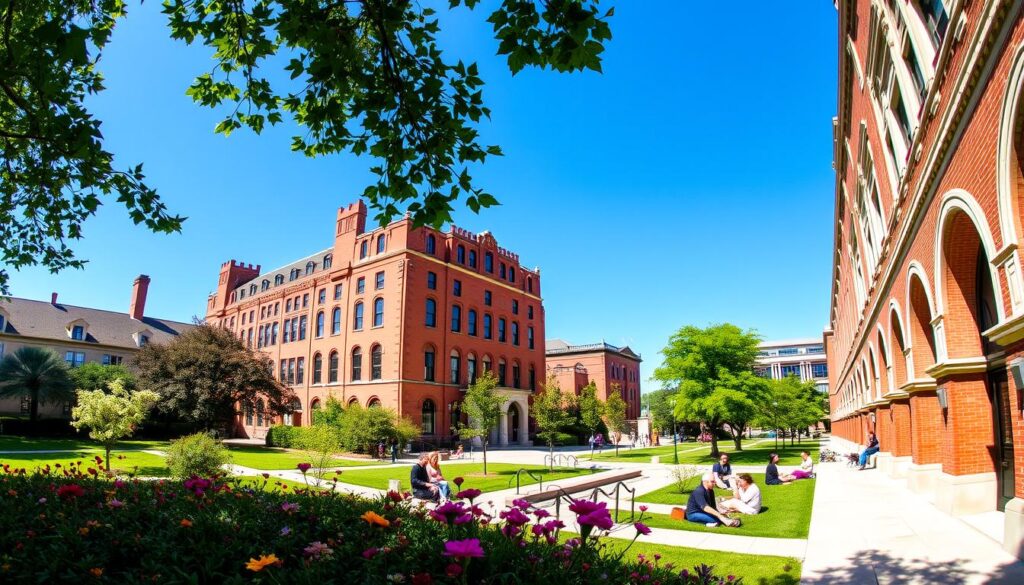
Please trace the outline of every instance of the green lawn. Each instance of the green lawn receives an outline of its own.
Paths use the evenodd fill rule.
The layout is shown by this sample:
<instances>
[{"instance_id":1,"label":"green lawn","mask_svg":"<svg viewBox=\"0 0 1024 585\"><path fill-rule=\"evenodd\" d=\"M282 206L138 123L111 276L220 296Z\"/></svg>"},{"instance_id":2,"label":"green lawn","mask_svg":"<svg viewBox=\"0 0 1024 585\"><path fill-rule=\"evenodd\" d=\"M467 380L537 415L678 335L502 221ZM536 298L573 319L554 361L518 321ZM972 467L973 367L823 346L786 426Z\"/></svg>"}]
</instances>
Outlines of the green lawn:
<instances>
[{"instance_id":1,"label":"green lawn","mask_svg":"<svg viewBox=\"0 0 1024 585\"><path fill-rule=\"evenodd\" d=\"M645 523L653 527L705 532L718 532L749 536L784 538L806 538L813 504L815 480L799 480L788 485L765 486L763 474L752 474L755 482L760 488L762 496L762 512L754 516L741 515L743 525L737 529L720 527L709 528L702 524L673 520L669 515L645 513ZM675 483L637 497L636 502L667 504L685 508L689 493L678 493ZM731 492L719 489L715 491L716 496L731 497Z\"/></svg>"},{"instance_id":2,"label":"green lawn","mask_svg":"<svg viewBox=\"0 0 1024 585\"><path fill-rule=\"evenodd\" d=\"M239 487L249 487L259 490L278 492L289 492L299 489L316 488L313 482L313 478L310 478L310 484L275 477L265 478L261 476L236 476L232 478ZM329 483L325 487L329 486Z\"/></svg>"},{"instance_id":3,"label":"green lawn","mask_svg":"<svg viewBox=\"0 0 1024 585\"><path fill-rule=\"evenodd\" d=\"M313 463L313 458L308 454L301 451L255 446L230 446L229 451L234 464L255 469L268 470L274 470L295 469L299 463ZM369 459L363 460L354 460L335 458L330 465L334 467L350 467L380 465L381 462Z\"/></svg>"},{"instance_id":4,"label":"green lawn","mask_svg":"<svg viewBox=\"0 0 1024 585\"><path fill-rule=\"evenodd\" d=\"M733 441L719 441L720 452L729 453L732 465L767 465L768 454L776 451L780 457L780 465L799 465L801 451L808 450L815 459L820 449L820 439L806 439L792 446L782 445L783 441L779 438L779 445L776 449L775 439L754 439L743 442L744 448L740 451L733 451ZM649 462L652 456L660 456L660 463L672 465L674 449L671 445L640 449L620 449L617 458L614 454L614 450L605 449L603 454L594 456L593 461L642 462ZM678 447L680 464L711 465L717 461L710 454L710 444L680 443Z\"/></svg>"},{"instance_id":5,"label":"green lawn","mask_svg":"<svg viewBox=\"0 0 1024 585\"><path fill-rule=\"evenodd\" d=\"M802 569L800 561L795 558L771 556L765 556L645 543L641 535L626 554L628 558L642 553L647 559L653 559L655 554L662 555L658 564L672 563L677 570L687 569L692 571L693 566L703 564L714 566L716 575L742 577L745 585L798 585ZM618 551L628 546L629 541L616 538L604 538L600 541L607 545L609 550ZM562 540L578 536L570 532L561 531Z\"/></svg>"},{"instance_id":6,"label":"green lawn","mask_svg":"<svg viewBox=\"0 0 1024 585\"><path fill-rule=\"evenodd\" d=\"M86 438L39 438L4 435L0 435L0 451L58 450L65 451L94 450L100 447L97 443ZM149 440L129 440L119 442L117 449L157 449L162 450L166 449L169 443L165 441Z\"/></svg>"},{"instance_id":7,"label":"green lawn","mask_svg":"<svg viewBox=\"0 0 1024 585\"><path fill-rule=\"evenodd\" d=\"M73 451L49 453L0 453L0 464L6 464L16 468L24 468L30 471L38 467L42 467L48 464L53 468L58 463L64 466L81 460L83 472L90 467L100 469L94 459L96 456L103 457L103 450L93 450L89 451ZM137 451L115 451L111 453L110 469L116 473L146 476L165 477L169 475L169 471L166 466L163 457Z\"/></svg>"},{"instance_id":8,"label":"green lawn","mask_svg":"<svg viewBox=\"0 0 1024 585\"><path fill-rule=\"evenodd\" d=\"M499 463L488 463L488 476L482 476L483 468L482 463L468 463L443 465L442 473L450 483L457 477L461 477L465 480L461 489L476 488L486 493L516 487L514 478L518 469L525 468L536 474L541 474L545 485L558 480L593 473L597 470L583 469L555 468L555 472L549 472L544 466L527 466ZM411 489L409 481L411 466L345 471L339 476L339 482L385 490L388 486L388 479L399 479L403 490ZM535 484L534 480L525 473L521 475L521 486ZM453 482L452 487L453 493L457 491Z\"/></svg>"}]
</instances>

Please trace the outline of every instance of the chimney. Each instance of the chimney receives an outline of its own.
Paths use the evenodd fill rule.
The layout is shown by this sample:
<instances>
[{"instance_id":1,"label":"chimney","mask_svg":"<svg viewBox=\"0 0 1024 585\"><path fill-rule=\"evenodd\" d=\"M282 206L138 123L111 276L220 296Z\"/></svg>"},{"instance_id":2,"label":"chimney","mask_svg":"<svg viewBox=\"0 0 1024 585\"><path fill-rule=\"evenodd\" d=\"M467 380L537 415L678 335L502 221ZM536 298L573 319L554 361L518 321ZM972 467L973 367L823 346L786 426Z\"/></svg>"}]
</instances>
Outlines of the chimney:
<instances>
[{"instance_id":1,"label":"chimney","mask_svg":"<svg viewBox=\"0 0 1024 585\"><path fill-rule=\"evenodd\" d=\"M144 316L144 311L150 278L146 275L139 275L135 280L133 284L132 294L129 311L129 315L133 319L141 321Z\"/></svg>"},{"instance_id":2,"label":"chimney","mask_svg":"<svg viewBox=\"0 0 1024 585\"><path fill-rule=\"evenodd\" d=\"M58 297L58 293L56 292L52 292L51 297L51 305L55 306L57 305Z\"/></svg>"}]
</instances>

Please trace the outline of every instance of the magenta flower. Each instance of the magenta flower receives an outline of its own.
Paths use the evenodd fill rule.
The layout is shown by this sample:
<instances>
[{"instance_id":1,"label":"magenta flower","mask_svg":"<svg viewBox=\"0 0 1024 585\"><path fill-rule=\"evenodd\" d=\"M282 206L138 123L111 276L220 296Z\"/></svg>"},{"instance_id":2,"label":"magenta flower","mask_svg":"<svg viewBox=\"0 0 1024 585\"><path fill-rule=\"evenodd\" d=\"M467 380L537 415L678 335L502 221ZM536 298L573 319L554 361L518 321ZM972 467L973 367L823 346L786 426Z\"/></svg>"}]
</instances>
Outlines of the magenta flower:
<instances>
[{"instance_id":1,"label":"magenta flower","mask_svg":"<svg viewBox=\"0 0 1024 585\"><path fill-rule=\"evenodd\" d=\"M551 513L544 509L538 509L533 512L535 516L539 519L543 519L549 517L550 517Z\"/></svg>"},{"instance_id":2,"label":"magenta flower","mask_svg":"<svg viewBox=\"0 0 1024 585\"><path fill-rule=\"evenodd\" d=\"M436 520L450 524L454 522L456 518L467 514L467 511L461 503L450 501L440 505L430 512L430 516Z\"/></svg>"},{"instance_id":3,"label":"magenta flower","mask_svg":"<svg viewBox=\"0 0 1024 585\"><path fill-rule=\"evenodd\" d=\"M510 508L510 509L500 512L499 517L504 520L510 525L519 527L530 521L529 517L522 512L519 508Z\"/></svg>"},{"instance_id":4,"label":"magenta flower","mask_svg":"<svg viewBox=\"0 0 1024 585\"><path fill-rule=\"evenodd\" d=\"M640 505L639 508L640 512L643 513L647 511L648 510L648 506L644 505Z\"/></svg>"},{"instance_id":5,"label":"magenta flower","mask_svg":"<svg viewBox=\"0 0 1024 585\"><path fill-rule=\"evenodd\" d=\"M651 529L642 522L636 522L633 527L637 530L638 534L647 535L651 534Z\"/></svg>"},{"instance_id":6,"label":"magenta flower","mask_svg":"<svg viewBox=\"0 0 1024 585\"><path fill-rule=\"evenodd\" d=\"M470 489L463 490L457 493L456 497L460 499L468 499L471 501L480 496L482 492L478 489L468 488Z\"/></svg>"},{"instance_id":7,"label":"magenta flower","mask_svg":"<svg viewBox=\"0 0 1024 585\"><path fill-rule=\"evenodd\" d=\"M478 558L484 556L484 552L481 547L479 539L472 538L458 541L447 541L445 544L444 556L462 559L465 558Z\"/></svg>"},{"instance_id":8,"label":"magenta flower","mask_svg":"<svg viewBox=\"0 0 1024 585\"><path fill-rule=\"evenodd\" d=\"M520 509L525 511L531 508L530 502L524 499L514 499L513 502L513 506Z\"/></svg>"},{"instance_id":9,"label":"magenta flower","mask_svg":"<svg viewBox=\"0 0 1024 585\"><path fill-rule=\"evenodd\" d=\"M460 477L454 477L452 481L457 486L455 487L460 488L464 481L464 478Z\"/></svg>"},{"instance_id":10,"label":"magenta flower","mask_svg":"<svg viewBox=\"0 0 1024 585\"><path fill-rule=\"evenodd\" d=\"M298 504L289 502L285 502L281 504L281 510L287 513L297 512L300 508Z\"/></svg>"},{"instance_id":11,"label":"magenta flower","mask_svg":"<svg viewBox=\"0 0 1024 585\"><path fill-rule=\"evenodd\" d=\"M564 528L565 524L561 521L557 519L548 521L544 525L545 529L549 532L551 532L555 530Z\"/></svg>"},{"instance_id":12,"label":"magenta flower","mask_svg":"<svg viewBox=\"0 0 1024 585\"><path fill-rule=\"evenodd\" d=\"M299 463L297 466L300 472L304 474L311 468L311 464L307 463Z\"/></svg>"},{"instance_id":13,"label":"magenta flower","mask_svg":"<svg viewBox=\"0 0 1024 585\"><path fill-rule=\"evenodd\" d=\"M571 511L578 515L585 515L606 507L606 503L598 503L593 501L581 499L576 499L569 507L570 511Z\"/></svg>"},{"instance_id":14,"label":"magenta flower","mask_svg":"<svg viewBox=\"0 0 1024 585\"><path fill-rule=\"evenodd\" d=\"M381 551L377 547L372 547L367 549L362 552L362 556L366 559L371 559Z\"/></svg>"}]
</instances>

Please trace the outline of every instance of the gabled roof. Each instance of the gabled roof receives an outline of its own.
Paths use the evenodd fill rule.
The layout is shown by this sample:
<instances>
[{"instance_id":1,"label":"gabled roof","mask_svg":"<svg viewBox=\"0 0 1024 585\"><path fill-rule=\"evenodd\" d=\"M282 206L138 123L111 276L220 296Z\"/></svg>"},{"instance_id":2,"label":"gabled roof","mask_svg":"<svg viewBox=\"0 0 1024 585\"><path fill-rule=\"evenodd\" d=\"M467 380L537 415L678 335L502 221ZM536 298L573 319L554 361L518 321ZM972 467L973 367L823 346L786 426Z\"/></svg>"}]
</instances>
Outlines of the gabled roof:
<instances>
[{"instance_id":1,"label":"gabled roof","mask_svg":"<svg viewBox=\"0 0 1024 585\"><path fill-rule=\"evenodd\" d=\"M2 335L14 337L27 337L65 342L71 341L66 330L69 323L83 319L88 325L88 333L83 343L137 349L138 345L133 337L136 333L147 330L151 332L150 343L164 343L192 328L192 324L149 317L145 317L140 321L131 318L128 314L63 304L57 304L13 297L9 302L0 300L0 307L8 316Z\"/></svg>"},{"instance_id":2,"label":"gabled roof","mask_svg":"<svg viewBox=\"0 0 1024 585\"><path fill-rule=\"evenodd\" d=\"M565 340L559 339L554 339L550 340L546 340L546 355L563 355L602 352L609 352L618 354L624 357L638 361L642 361L641 355L634 352L627 346L620 347L609 344L605 342L577 345L570 345Z\"/></svg>"}]
</instances>

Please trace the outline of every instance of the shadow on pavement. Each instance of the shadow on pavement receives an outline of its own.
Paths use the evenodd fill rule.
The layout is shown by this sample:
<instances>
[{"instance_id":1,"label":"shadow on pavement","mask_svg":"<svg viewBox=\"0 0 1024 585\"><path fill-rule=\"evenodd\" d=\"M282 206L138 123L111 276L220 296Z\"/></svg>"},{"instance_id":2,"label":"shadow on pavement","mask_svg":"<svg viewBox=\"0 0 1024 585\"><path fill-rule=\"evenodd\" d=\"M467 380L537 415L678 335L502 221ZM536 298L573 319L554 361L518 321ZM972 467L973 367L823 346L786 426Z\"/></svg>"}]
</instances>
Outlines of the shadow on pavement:
<instances>
[{"instance_id":1,"label":"shadow on pavement","mask_svg":"<svg viewBox=\"0 0 1024 585\"><path fill-rule=\"evenodd\" d=\"M858 584L918 584L960 585L966 583L1003 584L1024 584L1024 562L1010 562L998 567L989 575L981 575L966 565L969 559L959 559L951 561L936 561L925 559L912 559L893 557L884 551L870 550L849 558L840 566L821 570L819 575L812 577L805 576L801 583L810 584L849 585ZM761 579L758 584L773 585L780 582Z\"/></svg>"}]
</instances>

